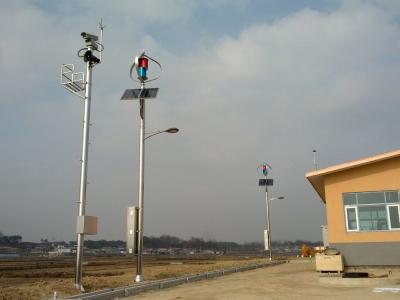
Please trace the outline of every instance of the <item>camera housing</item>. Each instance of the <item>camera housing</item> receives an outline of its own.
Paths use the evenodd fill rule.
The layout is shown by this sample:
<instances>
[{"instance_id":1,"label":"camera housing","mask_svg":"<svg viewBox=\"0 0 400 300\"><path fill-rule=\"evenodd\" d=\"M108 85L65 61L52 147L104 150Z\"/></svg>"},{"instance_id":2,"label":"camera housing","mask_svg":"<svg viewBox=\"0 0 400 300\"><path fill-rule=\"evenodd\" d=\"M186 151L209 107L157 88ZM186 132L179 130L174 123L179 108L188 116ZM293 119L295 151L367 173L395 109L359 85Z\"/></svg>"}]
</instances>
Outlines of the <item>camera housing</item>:
<instances>
[{"instance_id":1,"label":"camera housing","mask_svg":"<svg viewBox=\"0 0 400 300\"><path fill-rule=\"evenodd\" d=\"M89 33L83 32L82 31L81 35L85 41L86 46L91 49L94 50L98 51L98 46L97 42L98 40L98 36Z\"/></svg>"},{"instance_id":2,"label":"camera housing","mask_svg":"<svg viewBox=\"0 0 400 300\"><path fill-rule=\"evenodd\" d=\"M98 41L98 36L88 33L84 32L82 32L81 35L85 40L86 41L90 40L94 42Z\"/></svg>"}]
</instances>

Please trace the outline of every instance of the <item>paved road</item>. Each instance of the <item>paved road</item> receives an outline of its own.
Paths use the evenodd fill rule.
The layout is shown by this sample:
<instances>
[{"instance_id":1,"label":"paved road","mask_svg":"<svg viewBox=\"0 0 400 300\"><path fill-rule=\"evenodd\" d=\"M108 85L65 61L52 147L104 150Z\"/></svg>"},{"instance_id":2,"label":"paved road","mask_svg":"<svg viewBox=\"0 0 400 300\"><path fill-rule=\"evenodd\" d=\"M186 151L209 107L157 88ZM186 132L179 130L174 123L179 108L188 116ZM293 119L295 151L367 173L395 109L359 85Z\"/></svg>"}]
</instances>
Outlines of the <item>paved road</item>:
<instances>
[{"instance_id":1,"label":"paved road","mask_svg":"<svg viewBox=\"0 0 400 300\"><path fill-rule=\"evenodd\" d=\"M330 299L341 300L360 299L364 300L375 299L389 300L394 299L400 300L400 293L394 293L390 292L378 293L373 292L373 287L383 287L378 282L376 286L361 287L337 286L330 284L321 284L319 281L319 275L315 270L313 262L308 261L293 261L287 264L230 275L210 280L186 284L176 287L158 291L149 292L125 299L169 300L176 299L198 300L202 299L213 300L227 299L232 300L285 299L298 299L302 300L317 299L329 300ZM399 288L399 285L394 286Z\"/></svg>"}]
</instances>

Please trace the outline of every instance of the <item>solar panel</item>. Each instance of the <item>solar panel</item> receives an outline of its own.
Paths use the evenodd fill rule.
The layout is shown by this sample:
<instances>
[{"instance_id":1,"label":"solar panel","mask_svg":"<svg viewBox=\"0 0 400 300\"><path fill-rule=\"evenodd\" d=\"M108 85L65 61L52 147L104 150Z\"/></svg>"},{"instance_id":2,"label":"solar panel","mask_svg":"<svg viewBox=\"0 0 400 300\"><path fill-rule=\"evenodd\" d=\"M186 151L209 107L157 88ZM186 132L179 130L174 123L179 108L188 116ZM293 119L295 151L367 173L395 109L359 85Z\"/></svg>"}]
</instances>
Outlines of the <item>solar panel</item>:
<instances>
[{"instance_id":1,"label":"solar panel","mask_svg":"<svg viewBox=\"0 0 400 300\"><path fill-rule=\"evenodd\" d=\"M273 179L259 179L259 186L273 186Z\"/></svg>"},{"instance_id":2,"label":"solar panel","mask_svg":"<svg viewBox=\"0 0 400 300\"><path fill-rule=\"evenodd\" d=\"M148 88L144 89L126 89L121 98L121 100L128 100L144 98L145 99L152 98L156 98L158 92L158 88Z\"/></svg>"}]
</instances>

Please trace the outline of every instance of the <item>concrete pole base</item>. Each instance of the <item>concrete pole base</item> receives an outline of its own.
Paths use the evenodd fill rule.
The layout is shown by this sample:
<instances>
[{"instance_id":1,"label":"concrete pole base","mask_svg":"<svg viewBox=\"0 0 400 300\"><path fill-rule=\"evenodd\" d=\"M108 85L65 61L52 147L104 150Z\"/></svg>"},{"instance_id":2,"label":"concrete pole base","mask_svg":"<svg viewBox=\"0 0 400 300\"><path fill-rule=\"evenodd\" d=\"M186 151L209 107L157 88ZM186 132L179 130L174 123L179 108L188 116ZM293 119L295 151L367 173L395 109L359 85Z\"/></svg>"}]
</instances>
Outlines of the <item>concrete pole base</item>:
<instances>
[{"instance_id":1,"label":"concrete pole base","mask_svg":"<svg viewBox=\"0 0 400 300\"><path fill-rule=\"evenodd\" d=\"M83 293L84 291L85 293L85 290L82 284L75 283L74 285L77 290Z\"/></svg>"},{"instance_id":2,"label":"concrete pole base","mask_svg":"<svg viewBox=\"0 0 400 300\"><path fill-rule=\"evenodd\" d=\"M143 275L137 274L135 278L135 282L143 282L144 280L144 279Z\"/></svg>"}]
</instances>

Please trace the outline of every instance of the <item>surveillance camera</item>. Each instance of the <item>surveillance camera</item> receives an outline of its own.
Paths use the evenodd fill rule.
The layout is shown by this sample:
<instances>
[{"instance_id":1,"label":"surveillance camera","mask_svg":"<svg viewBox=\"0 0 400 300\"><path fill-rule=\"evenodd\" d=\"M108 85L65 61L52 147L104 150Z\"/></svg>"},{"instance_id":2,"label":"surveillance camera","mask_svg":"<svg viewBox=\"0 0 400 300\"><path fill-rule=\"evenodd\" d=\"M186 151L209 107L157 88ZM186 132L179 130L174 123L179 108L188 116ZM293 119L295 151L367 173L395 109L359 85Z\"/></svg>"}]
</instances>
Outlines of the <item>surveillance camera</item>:
<instances>
[{"instance_id":1,"label":"surveillance camera","mask_svg":"<svg viewBox=\"0 0 400 300\"><path fill-rule=\"evenodd\" d=\"M98 36L84 32L82 32L81 35L85 40L90 40L96 42L98 40Z\"/></svg>"}]
</instances>

